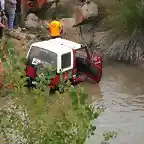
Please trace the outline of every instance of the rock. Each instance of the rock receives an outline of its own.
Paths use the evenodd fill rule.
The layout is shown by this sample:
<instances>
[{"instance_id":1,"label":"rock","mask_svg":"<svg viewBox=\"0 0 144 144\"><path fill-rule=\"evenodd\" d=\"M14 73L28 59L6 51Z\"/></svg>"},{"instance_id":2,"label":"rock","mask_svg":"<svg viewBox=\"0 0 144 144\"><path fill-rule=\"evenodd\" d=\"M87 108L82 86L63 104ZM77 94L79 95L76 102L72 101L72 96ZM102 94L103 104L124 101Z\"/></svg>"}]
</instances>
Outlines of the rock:
<instances>
[{"instance_id":1,"label":"rock","mask_svg":"<svg viewBox=\"0 0 144 144\"><path fill-rule=\"evenodd\" d=\"M24 39L26 39L26 36L27 34L20 32L16 30L14 31L6 31L6 33L7 35L19 40Z\"/></svg>"},{"instance_id":2,"label":"rock","mask_svg":"<svg viewBox=\"0 0 144 144\"><path fill-rule=\"evenodd\" d=\"M38 25L38 23L34 21L30 20L26 20L28 21L25 21L25 25L27 29L33 31L37 29Z\"/></svg>"},{"instance_id":3,"label":"rock","mask_svg":"<svg viewBox=\"0 0 144 144\"><path fill-rule=\"evenodd\" d=\"M88 3L86 3L81 7L82 6L77 6L74 8L74 12L73 16L75 19L75 25L81 24L83 22L90 19L90 18L94 18L98 16L98 8L96 4L92 2Z\"/></svg>"},{"instance_id":4,"label":"rock","mask_svg":"<svg viewBox=\"0 0 144 144\"><path fill-rule=\"evenodd\" d=\"M35 14L31 13L26 17L26 20L38 21L38 18Z\"/></svg>"},{"instance_id":5,"label":"rock","mask_svg":"<svg viewBox=\"0 0 144 144\"><path fill-rule=\"evenodd\" d=\"M63 35L62 37L67 39L70 40L80 43L85 44L89 44L92 39L92 35L94 35L93 40L94 38L94 45L99 45L99 49L101 48L103 50L107 48L108 44L106 41L107 37L109 36L109 32L108 31L104 32L100 32L94 31L94 33L91 31L90 30L92 26L90 25L92 24L89 24L81 26L82 34L81 36L80 28L78 27L72 27L74 23L74 18L64 18L60 20L62 22L63 26Z\"/></svg>"},{"instance_id":6,"label":"rock","mask_svg":"<svg viewBox=\"0 0 144 144\"><path fill-rule=\"evenodd\" d=\"M98 8L96 4L92 2L88 2L90 3L85 3L82 7L82 12L84 19L86 19L93 16L98 16Z\"/></svg>"},{"instance_id":7,"label":"rock","mask_svg":"<svg viewBox=\"0 0 144 144\"><path fill-rule=\"evenodd\" d=\"M27 28L30 32L31 30L31 33L35 34L39 33L43 31L46 31L46 27L44 25L43 27L43 22L40 20L38 18L35 14L31 13L27 16L25 23L26 30Z\"/></svg>"},{"instance_id":8,"label":"rock","mask_svg":"<svg viewBox=\"0 0 144 144\"><path fill-rule=\"evenodd\" d=\"M14 31L21 32L23 30L19 27Z\"/></svg>"},{"instance_id":9,"label":"rock","mask_svg":"<svg viewBox=\"0 0 144 144\"><path fill-rule=\"evenodd\" d=\"M33 34L28 34L26 37L27 40L30 40L35 38L37 36Z\"/></svg>"},{"instance_id":10,"label":"rock","mask_svg":"<svg viewBox=\"0 0 144 144\"><path fill-rule=\"evenodd\" d=\"M22 31L26 31L26 28L22 28Z\"/></svg>"},{"instance_id":11,"label":"rock","mask_svg":"<svg viewBox=\"0 0 144 144\"><path fill-rule=\"evenodd\" d=\"M35 14L31 13L27 16L25 23L26 28L29 30L33 31L37 30L37 29L40 25L38 19L38 18Z\"/></svg>"},{"instance_id":12,"label":"rock","mask_svg":"<svg viewBox=\"0 0 144 144\"><path fill-rule=\"evenodd\" d=\"M18 33L18 35L17 39L21 40L22 39L26 39L26 35L28 34L22 33Z\"/></svg>"},{"instance_id":13,"label":"rock","mask_svg":"<svg viewBox=\"0 0 144 144\"><path fill-rule=\"evenodd\" d=\"M75 21L75 19L73 18L64 18L60 20L63 25L63 32L62 37L76 42L79 42L81 38L79 34L79 28L75 27L72 27Z\"/></svg>"}]
</instances>

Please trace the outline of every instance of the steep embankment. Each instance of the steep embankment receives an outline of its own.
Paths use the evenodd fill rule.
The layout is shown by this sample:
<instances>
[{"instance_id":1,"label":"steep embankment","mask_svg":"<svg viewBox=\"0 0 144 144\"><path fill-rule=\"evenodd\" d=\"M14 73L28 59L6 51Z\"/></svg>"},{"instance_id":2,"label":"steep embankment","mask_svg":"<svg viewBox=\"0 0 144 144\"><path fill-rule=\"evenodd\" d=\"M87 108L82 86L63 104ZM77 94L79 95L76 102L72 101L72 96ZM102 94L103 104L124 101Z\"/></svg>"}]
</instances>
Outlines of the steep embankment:
<instances>
[{"instance_id":1,"label":"steep embankment","mask_svg":"<svg viewBox=\"0 0 144 144\"><path fill-rule=\"evenodd\" d=\"M27 39L25 42L33 40L38 40L49 39L48 35L47 24L51 19L51 15L55 10L57 13L57 17L62 20L60 21L63 23L64 29L63 38L64 38L78 42L84 44L91 44L91 49L95 49L101 52L101 54L105 57L107 57L116 60L121 60L134 62L136 60L140 58L140 53L143 53L141 46L133 44L134 43L140 38L132 38L136 40L132 41L129 41L129 37L121 38L117 39L115 33L111 33L111 29L109 29L107 25L107 21L106 17L108 16L110 10L114 10L118 8L120 6L120 2L119 2L115 0L111 0L108 2L105 0L93 0L92 2L88 3L81 3L77 1L65 0L63 0L59 3L57 9L54 5L42 14L40 15L44 15L43 20L42 19L40 20L37 16L33 14L29 14L26 19L25 24L26 30L29 30L27 31L20 31L14 32L10 34L11 36L21 40L22 39Z\"/></svg>"}]
</instances>

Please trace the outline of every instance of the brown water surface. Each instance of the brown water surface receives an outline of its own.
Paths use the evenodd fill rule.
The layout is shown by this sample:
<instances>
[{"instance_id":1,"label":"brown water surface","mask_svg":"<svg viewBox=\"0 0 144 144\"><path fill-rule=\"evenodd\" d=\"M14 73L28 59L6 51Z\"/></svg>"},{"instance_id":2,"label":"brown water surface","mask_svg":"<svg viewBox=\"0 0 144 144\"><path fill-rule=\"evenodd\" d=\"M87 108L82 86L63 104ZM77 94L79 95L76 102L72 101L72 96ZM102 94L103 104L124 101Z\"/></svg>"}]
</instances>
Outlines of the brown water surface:
<instances>
[{"instance_id":1,"label":"brown water surface","mask_svg":"<svg viewBox=\"0 0 144 144\"><path fill-rule=\"evenodd\" d=\"M112 140L111 139L111 144L143 144L144 142L144 70L137 67L118 63L111 63L111 62L104 65L103 73L103 77L99 85L101 89L101 91L102 97L100 101L95 102L96 106L99 105L105 106L106 108L105 112L95 121L94 120L94 124L96 124L97 128L96 134L92 138L88 140L87 144L94 144L99 143L102 139L102 132L107 131L114 131L118 132L118 135L116 139Z\"/></svg>"}]
</instances>

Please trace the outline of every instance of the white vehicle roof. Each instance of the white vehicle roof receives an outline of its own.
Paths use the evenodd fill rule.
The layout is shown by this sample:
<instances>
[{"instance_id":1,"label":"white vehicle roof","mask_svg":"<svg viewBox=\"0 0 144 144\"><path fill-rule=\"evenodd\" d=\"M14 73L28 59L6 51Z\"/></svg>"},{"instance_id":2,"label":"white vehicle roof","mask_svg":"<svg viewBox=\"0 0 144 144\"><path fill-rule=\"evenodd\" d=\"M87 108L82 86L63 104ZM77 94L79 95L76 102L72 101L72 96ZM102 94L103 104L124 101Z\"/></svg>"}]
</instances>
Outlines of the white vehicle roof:
<instances>
[{"instance_id":1,"label":"white vehicle roof","mask_svg":"<svg viewBox=\"0 0 144 144\"><path fill-rule=\"evenodd\" d=\"M60 38L54 38L56 39L52 39L45 41L37 42L32 44L31 46L34 46L49 50L50 51L54 52L58 54L60 54L67 53L72 51L72 49L75 49L76 50L81 48L82 46L81 44L74 42L64 39Z\"/></svg>"}]
</instances>

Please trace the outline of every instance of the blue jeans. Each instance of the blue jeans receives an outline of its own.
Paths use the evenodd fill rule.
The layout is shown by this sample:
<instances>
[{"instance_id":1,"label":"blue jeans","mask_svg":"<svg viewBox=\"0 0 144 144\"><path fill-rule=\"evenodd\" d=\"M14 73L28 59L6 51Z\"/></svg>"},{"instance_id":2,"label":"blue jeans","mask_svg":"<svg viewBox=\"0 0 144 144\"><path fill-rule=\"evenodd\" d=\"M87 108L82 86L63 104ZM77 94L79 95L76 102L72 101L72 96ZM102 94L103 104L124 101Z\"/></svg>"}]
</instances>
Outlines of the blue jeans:
<instances>
[{"instance_id":1,"label":"blue jeans","mask_svg":"<svg viewBox=\"0 0 144 144\"><path fill-rule=\"evenodd\" d=\"M14 29L14 25L15 13L16 8L11 8L7 10L8 16L8 23L9 29L13 30Z\"/></svg>"}]
</instances>

